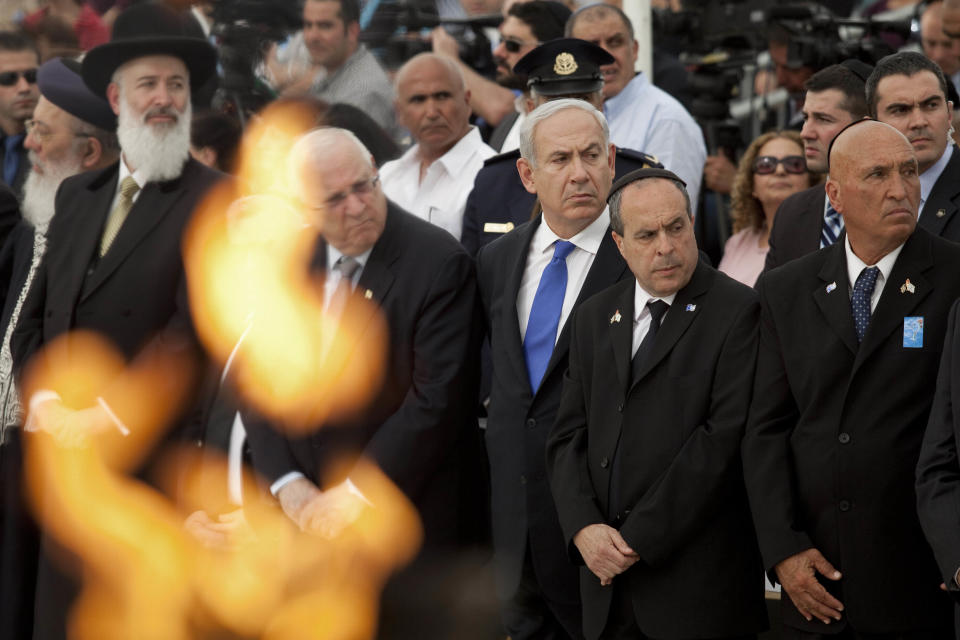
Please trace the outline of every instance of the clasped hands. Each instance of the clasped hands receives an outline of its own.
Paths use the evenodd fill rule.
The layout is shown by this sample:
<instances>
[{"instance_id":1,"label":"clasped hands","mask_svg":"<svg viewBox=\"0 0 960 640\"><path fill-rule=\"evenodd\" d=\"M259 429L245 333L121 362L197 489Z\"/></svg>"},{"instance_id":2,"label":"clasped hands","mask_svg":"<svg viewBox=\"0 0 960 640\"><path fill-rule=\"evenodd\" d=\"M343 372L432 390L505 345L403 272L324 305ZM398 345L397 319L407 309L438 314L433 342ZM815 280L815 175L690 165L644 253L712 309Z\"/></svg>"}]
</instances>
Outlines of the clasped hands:
<instances>
[{"instance_id":1,"label":"clasped hands","mask_svg":"<svg viewBox=\"0 0 960 640\"><path fill-rule=\"evenodd\" d=\"M639 560L639 556L625 541L617 530L605 524L592 524L583 528L574 536L573 541L588 567L600 580L602 586L611 585L614 577L624 572Z\"/></svg>"},{"instance_id":2,"label":"clasped hands","mask_svg":"<svg viewBox=\"0 0 960 640\"><path fill-rule=\"evenodd\" d=\"M358 520L369 503L345 481L325 491L321 491L310 481L305 478L299 478L286 485L278 492L277 496L283 510L299 527L303 531L313 533L328 539L337 537L345 529Z\"/></svg>"},{"instance_id":3,"label":"clasped hands","mask_svg":"<svg viewBox=\"0 0 960 640\"><path fill-rule=\"evenodd\" d=\"M811 548L789 557L778 564L774 568L779 582L800 613L808 621L815 617L825 624L830 624L834 620L840 620L844 605L829 593L819 582L816 576L817 572L827 578L835 581L841 579L841 573L832 566L817 549Z\"/></svg>"}]
</instances>

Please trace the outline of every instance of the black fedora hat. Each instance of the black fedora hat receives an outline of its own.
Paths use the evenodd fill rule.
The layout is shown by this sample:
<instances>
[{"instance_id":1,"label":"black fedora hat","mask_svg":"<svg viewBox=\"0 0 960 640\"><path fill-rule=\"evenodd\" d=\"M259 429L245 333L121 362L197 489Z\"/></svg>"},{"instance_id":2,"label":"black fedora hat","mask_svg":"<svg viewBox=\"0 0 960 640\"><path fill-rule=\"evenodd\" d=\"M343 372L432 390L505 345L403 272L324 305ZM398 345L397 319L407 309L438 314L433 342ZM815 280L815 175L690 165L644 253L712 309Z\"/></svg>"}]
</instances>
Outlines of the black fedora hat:
<instances>
[{"instance_id":1,"label":"black fedora hat","mask_svg":"<svg viewBox=\"0 0 960 640\"><path fill-rule=\"evenodd\" d=\"M93 49L85 56L82 66L83 80L94 93L104 96L113 74L122 64L139 57L153 55L170 55L181 59L189 69L191 89L198 89L216 72L217 58L216 50L204 37L202 28L189 11L178 11L161 2L143 2L130 6L115 19L110 41Z\"/></svg>"}]
</instances>

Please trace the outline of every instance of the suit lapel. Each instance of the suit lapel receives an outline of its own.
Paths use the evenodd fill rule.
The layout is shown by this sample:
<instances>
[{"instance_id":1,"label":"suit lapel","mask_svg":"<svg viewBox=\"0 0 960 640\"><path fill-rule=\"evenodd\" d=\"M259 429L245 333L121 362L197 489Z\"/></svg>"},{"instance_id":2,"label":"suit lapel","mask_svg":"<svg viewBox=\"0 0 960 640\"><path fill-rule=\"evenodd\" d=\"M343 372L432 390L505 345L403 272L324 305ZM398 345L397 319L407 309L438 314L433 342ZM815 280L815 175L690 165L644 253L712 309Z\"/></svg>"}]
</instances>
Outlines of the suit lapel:
<instances>
[{"instance_id":1,"label":"suit lapel","mask_svg":"<svg viewBox=\"0 0 960 640\"><path fill-rule=\"evenodd\" d=\"M531 241L534 234L540 223L540 217L528 224L520 227L516 231L515 241L517 245L516 258L514 264L507 267L510 271L507 275L501 312L503 316L502 323L506 345L506 352L514 369L514 378L521 381L532 396L522 343L524 338L520 333L516 302L525 269Z\"/></svg>"},{"instance_id":2,"label":"suit lapel","mask_svg":"<svg viewBox=\"0 0 960 640\"><path fill-rule=\"evenodd\" d=\"M621 397L625 397L631 381L631 368L633 337L635 290L635 280L623 280L623 290L616 300L616 306L612 309L608 309L610 321L610 339L616 371L621 384Z\"/></svg>"},{"instance_id":3,"label":"suit lapel","mask_svg":"<svg viewBox=\"0 0 960 640\"><path fill-rule=\"evenodd\" d=\"M941 236L946 225L957 213L957 207L953 200L960 191L960 150L954 146L951 158L931 190L918 222L920 226L934 235Z\"/></svg>"},{"instance_id":4,"label":"suit lapel","mask_svg":"<svg viewBox=\"0 0 960 640\"><path fill-rule=\"evenodd\" d=\"M821 311L827 323L854 355L859 349L852 316L845 251L845 243L842 235L840 240L823 250L824 260L818 275L820 282L812 293L815 302Z\"/></svg>"},{"instance_id":5,"label":"suit lapel","mask_svg":"<svg viewBox=\"0 0 960 640\"><path fill-rule=\"evenodd\" d=\"M644 378L672 349L696 318L702 312L694 303L699 297L708 291L717 274L701 262L699 262L689 283L677 293L673 303L668 311L656 336L650 354L630 388Z\"/></svg>"},{"instance_id":6,"label":"suit lapel","mask_svg":"<svg viewBox=\"0 0 960 640\"><path fill-rule=\"evenodd\" d=\"M919 305L932 291L932 284L922 275L933 263L931 254L929 237L915 233L908 240L897 259L886 283L854 362L853 375L866 359L878 348L886 342L891 333L901 330L904 317L911 316ZM908 278L913 286L913 292L901 288Z\"/></svg>"},{"instance_id":7,"label":"suit lapel","mask_svg":"<svg viewBox=\"0 0 960 640\"><path fill-rule=\"evenodd\" d=\"M70 230L69 251L65 256L67 263L64 269L57 269L55 273L66 274L68 279L67 290L72 307L78 301L88 269L95 254L99 249L101 234L111 203L115 194L119 171L118 163L95 176L88 186L90 199L77 214L75 222Z\"/></svg>"},{"instance_id":8,"label":"suit lapel","mask_svg":"<svg viewBox=\"0 0 960 640\"><path fill-rule=\"evenodd\" d=\"M137 200L123 223L112 244L89 279L82 298L87 297L101 285L123 262L135 249L142 239L161 222L178 200L186 194L179 188L183 179L183 172L179 178L161 183L148 183ZM184 169L184 173L188 170L186 165Z\"/></svg>"}]
</instances>

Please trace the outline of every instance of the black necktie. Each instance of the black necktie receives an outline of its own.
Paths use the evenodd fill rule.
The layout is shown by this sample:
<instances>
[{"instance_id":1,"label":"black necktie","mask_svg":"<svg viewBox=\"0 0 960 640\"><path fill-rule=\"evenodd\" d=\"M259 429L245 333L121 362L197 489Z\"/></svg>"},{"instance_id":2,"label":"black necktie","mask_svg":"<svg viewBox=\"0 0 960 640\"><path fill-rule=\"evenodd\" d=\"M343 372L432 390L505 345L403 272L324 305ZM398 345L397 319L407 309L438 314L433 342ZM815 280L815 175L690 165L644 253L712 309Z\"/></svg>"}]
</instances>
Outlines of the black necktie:
<instances>
[{"instance_id":1,"label":"black necktie","mask_svg":"<svg viewBox=\"0 0 960 640\"><path fill-rule=\"evenodd\" d=\"M632 362L631 373L633 382L637 379L646 359L652 349L656 335L660 327L662 319L669 307L667 303L661 300L657 300L646 303L651 315L651 321L650 326L633 357Z\"/></svg>"},{"instance_id":2,"label":"black necktie","mask_svg":"<svg viewBox=\"0 0 960 640\"><path fill-rule=\"evenodd\" d=\"M877 266L863 269L856 280L851 298L851 304L856 333L858 338L858 343L862 341L871 319L871 300L880 271Z\"/></svg>"}]
</instances>

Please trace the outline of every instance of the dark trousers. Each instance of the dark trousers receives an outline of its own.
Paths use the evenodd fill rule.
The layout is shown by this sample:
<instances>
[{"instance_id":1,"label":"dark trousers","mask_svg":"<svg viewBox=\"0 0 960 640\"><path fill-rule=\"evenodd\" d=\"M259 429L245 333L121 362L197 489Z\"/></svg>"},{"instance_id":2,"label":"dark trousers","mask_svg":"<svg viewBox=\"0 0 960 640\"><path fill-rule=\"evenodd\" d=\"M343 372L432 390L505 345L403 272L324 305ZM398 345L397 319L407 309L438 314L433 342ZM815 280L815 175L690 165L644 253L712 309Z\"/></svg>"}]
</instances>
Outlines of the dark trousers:
<instances>
[{"instance_id":1,"label":"dark trousers","mask_svg":"<svg viewBox=\"0 0 960 640\"><path fill-rule=\"evenodd\" d=\"M632 600L629 591L621 586L615 579L612 586L613 594L606 626L600 636L600 640L654 640L640 630L633 608ZM756 640L757 635L747 635L717 638L705 638L701 640Z\"/></svg>"},{"instance_id":2,"label":"dark trousers","mask_svg":"<svg viewBox=\"0 0 960 640\"><path fill-rule=\"evenodd\" d=\"M0 448L0 640L19 640L30 637L33 619L33 607L39 548L39 533L32 517L28 511L23 496L23 462L19 429L8 432L9 439Z\"/></svg>"},{"instance_id":3,"label":"dark trousers","mask_svg":"<svg viewBox=\"0 0 960 640\"><path fill-rule=\"evenodd\" d=\"M843 630L835 634L807 632L784 626L782 636L783 640L951 640L954 636L953 629L910 631L901 633L881 634L859 633L848 625Z\"/></svg>"},{"instance_id":4,"label":"dark trousers","mask_svg":"<svg viewBox=\"0 0 960 640\"><path fill-rule=\"evenodd\" d=\"M579 640L583 639L581 605L579 601L573 602L561 602L551 599L544 594L532 563L529 547L525 550L523 567L520 583L515 593L509 600L502 602L502 616L506 632L511 640Z\"/></svg>"}]
</instances>

